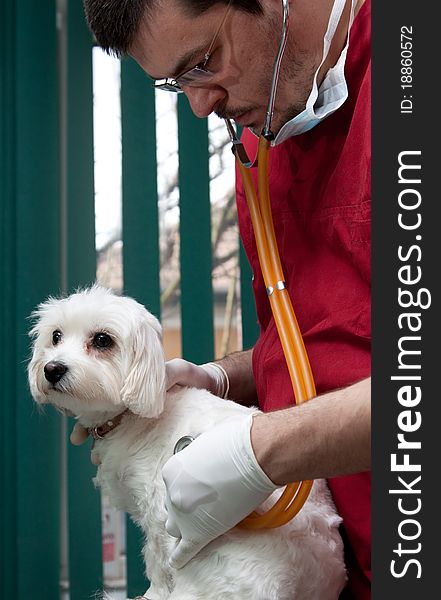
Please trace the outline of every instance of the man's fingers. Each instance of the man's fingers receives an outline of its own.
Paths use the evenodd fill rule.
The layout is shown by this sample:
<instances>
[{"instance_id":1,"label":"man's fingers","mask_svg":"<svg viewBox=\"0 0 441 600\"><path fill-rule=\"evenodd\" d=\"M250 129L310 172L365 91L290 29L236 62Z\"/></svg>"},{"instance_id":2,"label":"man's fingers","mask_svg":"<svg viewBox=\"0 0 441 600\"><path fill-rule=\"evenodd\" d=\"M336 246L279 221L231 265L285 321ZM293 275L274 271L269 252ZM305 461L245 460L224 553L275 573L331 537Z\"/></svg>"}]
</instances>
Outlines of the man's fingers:
<instances>
[{"instance_id":1,"label":"man's fingers","mask_svg":"<svg viewBox=\"0 0 441 600\"><path fill-rule=\"evenodd\" d=\"M170 390L175 385L194 387L201 389L211 389L213 385L213 373L218 374L218 369L212 368L208 373L204 366L196 365L183 359L175 358L166 362L166 391Z\"/></svg>"},{"instance_id":2,"label":"man's fingers","mask_svg":"<svg viewBox=\"0 0 441 600\"><path fill-rule=\"evenodd\" d=\"M172 359L166 362L165 366L166 368L166 389L167 391L177 384L185 384L186 376L188 369L188 363L182 359Z\"/></svg>"},{"instance_id":3,"label":"man's fingers","mask_svg":"<svg viewBox=\"0 0 441 600\"><path fill-rule=\"evenodd\" d=\"M170 565L172 568L179 569L186 565L205 545L199 541L193 541L189 540L181 539L178 545L173 552L170 558Z\"/></svg>"},{"instance_id":4,"label":"man's fingers","mask_svg":"<svg viewBox=\"0 0 441 600\"><path fill-rule=\"evenodd\" d=\"M73 445L80 445L84 443L87 439L89 435L87 429L83 427L80 423L76 422L70 436L70 440Z\"/></svg>"},{"instance_id":5,"label":"man's fingers","mask_svg":"<svg viewBox=\"0 0 441 600\"><path fill-rule=\"evenodd\" d=\"M181 538L181 533L179 528L176 522L171 514L169 512L165 525L166 531L173 537L177 538Z\"/></svg>"},{"instance_id":6,"label":"man's fingers","mask_svg":"<svg viewBox=\"0 0 441 600\"><path fill-rule=\"evenodd\" d=\"M81 425L78 421L74 426L74 427L70 435L70 442L74 445L80 445L84 443L88 439L89 435L88 430ZM91 452L90 459L92 464L98 466L101 464L100 456L96 450L92 449Z\"/></svg>"}]
</instances>

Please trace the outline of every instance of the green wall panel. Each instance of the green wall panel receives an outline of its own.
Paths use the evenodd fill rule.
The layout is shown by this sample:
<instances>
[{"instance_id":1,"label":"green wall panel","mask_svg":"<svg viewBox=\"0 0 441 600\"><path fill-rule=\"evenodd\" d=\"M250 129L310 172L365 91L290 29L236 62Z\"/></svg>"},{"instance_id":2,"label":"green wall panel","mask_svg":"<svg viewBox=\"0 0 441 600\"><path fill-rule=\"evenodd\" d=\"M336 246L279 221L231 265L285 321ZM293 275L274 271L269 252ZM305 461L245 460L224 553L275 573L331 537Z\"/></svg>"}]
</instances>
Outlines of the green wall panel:
<instances>
[{"instance_id":1,"label":"green wall panel","mask_svg":"<svg viewBox=\"0 0 441 600\"><path fill-rule=\"evenodd\" d=\"M134 297L154 314L160 318L159 247L159 232L157 198L156 132L155 123L155 94L151 83L137 64L132 59L124 59L121 64L121 101L122 131L123 223L123 272L125 293ZM143 540L142 533L128 517L127 522L127 567L128 595L132 597L143 594L149 585L144 574L144 565L141 553Z\"/></svg>"},{"instance_id":2,"label":"green wall panel","mask_svg":"<svg viewBox=\"0 0 441 600\"><path fill-rule=\"evenodd\" d=\"M122 169L123 177L123 256L124 288L126 293L134 296L159 318L160 315L159 250L159 234L158 211L155 115L155 95L153 86L139 66L132 59L124 59L121 64L122 143L123 155Z\"/></svg>"},{"instance_id":3,"label":"green wall panel","mask_svg":"<svg viewBox=\"0 0 441 600\"><path fill-rule=\"evenodd\" d=\"M242 346L244 350L253 347L257 340L259 335L259 327L257 317L255 302L252 285L252 278L253 274L245 252L240 242L240 271L241 275L240 280L240 288L242 323Z\"/></svg>"},{"instance_id":4,"label":"green wall panel","mask_svg":"<svg viewBox=\"0 0 441 600\"><path fill-rule=\"evenodd\" d=\"M212 272L210 195L209 188L208 153L208 128L206 119L198 119L192 113L187 99L181 94L178 99L179 170L180 212L181 307L182 317L182 349L183 357L195 363L202 363L213 359L214 351Z\"/></svg>"},{"instance_id":5,"label":"green wall panel","mask_svg":"<svg viewBox=\"0 0 441 600\"><path fill-rule=\"evenodd\" d=\"M66 36L64 48L65 74L61 95L65 100L62 117L65 165L63 172L64 192L62 206L64 245L63 284L69 292L93 282L96 276L93 133L93 114L92 37L86 25L81 1L68 0L66 18ZM68 537L70 600L84 600L103 588L100 493L92 483L97 468L90 463L90 441L80 447L72 446L66 439L67 449ZM68 434L73 426L73 421L68 421Z\"/></svg>"},{"instance_id":6,"label":"green wall panel","mask_svg":"<svg viewBox=\"0 0 441 600\"><path fill-rule=\"evenodd\" d=\"M58 226L59 222L58 199L59 188L58 163L57 43L55 24L55 2L48 1L42 5L23 0L3 3L2 9L8 11L7 20L0 25L9 56L9 89L1 91L12 100L8 112L10 139L1 161L8 160L8 189L3 199L10 219L8 254L9 281L1 283L8 289L6 297L11 304L8 312L14 327L8 358L15 381L10 379L10 389L1 402L14 403L8 414L10 430L8 465L9 480L6 487L14 502L14 509L8 521L6 539L16 541L10 552L14 559L12 570L0 584L5 586L5 596L22 600L31 597L51 600L59 597L59 497L60 463L59 418L49 409L40 414L32 403L27 387L26 364L29 357L28 316L35 305L59 288Z\"/></svg>"}]
</instances>

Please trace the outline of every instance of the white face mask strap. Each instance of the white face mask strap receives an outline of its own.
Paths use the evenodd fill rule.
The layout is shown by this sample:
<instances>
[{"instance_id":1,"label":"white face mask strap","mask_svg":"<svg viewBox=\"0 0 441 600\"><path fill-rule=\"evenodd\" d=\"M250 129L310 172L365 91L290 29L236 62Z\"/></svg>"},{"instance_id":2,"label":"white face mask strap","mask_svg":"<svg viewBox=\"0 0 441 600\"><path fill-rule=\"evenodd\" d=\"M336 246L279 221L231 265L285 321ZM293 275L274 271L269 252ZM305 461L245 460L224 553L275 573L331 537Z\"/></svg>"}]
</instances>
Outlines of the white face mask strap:
<instances>
[{"instance_id":1,"label":"white face mask strap","mask_svg":"<svg viewBox=\"0 0 441 600\"><path fill-rule=\"evenodd\" d=\"M327 58L331 44L345 7L346 0L335 0L328 23L327 30L324 37L323 48L323 53L321 62L318 67L314 77L312 92L307 102L307 106L314 105L318 95L317 82L317 76L320 69ZM351 13L348 31L348 35L349 37L349 32L352 25L354 12L354 0L351 0Z\"/></svg>"},{"instance_id":2,"label":"white face mask strap","mask_svg":"<svg viewBox=\"0 0 441 600\"><path fill-rule=\"evenodd\" d=\"M344 10L346 4L346 0L335 0L331 13L330 18L328 23L328 27L324 37L324 55L326 56L329 50L330 45L334 36ZM354 6L355 0L351 0L351 6L349 28L349 30L353 22L354 12Z\"/></svg>"},{"instance_id":3,"label":"white face mask strap","mask_svg":"<svg viewBox=\"0 0 441 600\"><path fill-rule=\"evenodd\" d=\"M324 37L324 56L328 51L341 17L345 8L346 0L335 0L334 4L332 8L329 20L327 30Z\"/></svg>"},{"instance_id":4,"label":"white face mask strap","mask_svg":"<svg viewBox=\"0 0 441 600\"><path fill-rule=\"evenodd\" d=\"M311 90L303 111L283 125L272 144L274 146L280 144L289 137L301 134L311 129L327 116L336 110L346 100L348 93L344 75L344 69L349 41L349 34L354 20L355 6L355 0L351 0L351 9L345 45L334 67L330 69L321 85L321 90L327 89L326 100L322 101L321 105L314 108L319 97L319 91L317 83L317 76L328 55L330 46L346 5L346 0L335 0L332 8L323 42L323 53L322 60L315 73ZM330 90L335 90L331 95ZM326 106L331 105L331 110Z\"/></svg>"}]
</instances>

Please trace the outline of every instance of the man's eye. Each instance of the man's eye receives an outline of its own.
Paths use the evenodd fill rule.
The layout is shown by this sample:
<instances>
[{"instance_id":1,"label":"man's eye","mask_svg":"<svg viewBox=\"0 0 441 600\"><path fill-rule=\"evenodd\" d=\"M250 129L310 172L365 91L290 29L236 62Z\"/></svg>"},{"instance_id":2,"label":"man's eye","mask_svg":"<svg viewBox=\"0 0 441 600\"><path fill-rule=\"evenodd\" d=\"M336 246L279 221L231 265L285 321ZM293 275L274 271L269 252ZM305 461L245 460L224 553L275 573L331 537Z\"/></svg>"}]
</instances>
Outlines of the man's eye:
<instances>
[{"instance_id":1,"label":"man's eye","mask_svg":"<svg viewBox=\"0 0 441 600\"><path fill-rule=\"evenodd\" d=\"M108 334L100 332L100 333L95 334L93 338L93 342L92 342L94 347L102 349L103 348L108 348L112 346L113 342L112 338Z\"/></svg>"},{"instance_id":2,"label":"man's eye","mask_svg":"<svg viewBox=\"0 0 441 600\"><path fill-rule=\"evenodd\" d=\"M62 338L62 334L60 330L55 330L52 334L52 341L53 345L57 345L61 340Z\"/></svg>"}]
</instances>

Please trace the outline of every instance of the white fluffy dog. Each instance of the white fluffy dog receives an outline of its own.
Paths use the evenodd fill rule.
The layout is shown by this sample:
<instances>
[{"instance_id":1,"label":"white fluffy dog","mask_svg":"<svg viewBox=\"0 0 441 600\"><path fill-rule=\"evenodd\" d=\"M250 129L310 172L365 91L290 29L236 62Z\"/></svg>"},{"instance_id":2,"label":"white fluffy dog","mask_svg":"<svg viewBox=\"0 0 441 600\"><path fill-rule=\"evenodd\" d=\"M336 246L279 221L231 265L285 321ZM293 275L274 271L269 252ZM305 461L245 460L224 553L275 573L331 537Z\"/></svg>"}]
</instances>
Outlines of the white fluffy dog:
<instances>
[{"instance_id":1,"label":"white fluffy dog","mask_svg":"<svg viewBox=\"0 0 441 600\"><path fill-rule=\"evenodd\" d=\"M34 339L33 355L28 369L31 392L37 404L50 403L66 414L74 415L82 425L101 434L95 443L101 460L95 480L117 508L127 511L147 536L143 551L147 576L152 584L144 597L153 600L336 600L346 581L342 543L338 530L341 520L337 514L324 481L316 481L308 500L296 518L281 528L251 533L236 528L212 542L183 568L177 571L169 566L169 558L177 541L166 532L165 488L161 473L162 467L172 455L177 440L186 435L197 436L223 421L245 414L252 409L215 397L205 390L182 388L165 393L165 363L161 340L161 328L157 319L133 299L115 295L109 290L95 286L62 299L51 299L40 305L34 314L36 323L31 332Z\"/></svg>"}]
</instances>

